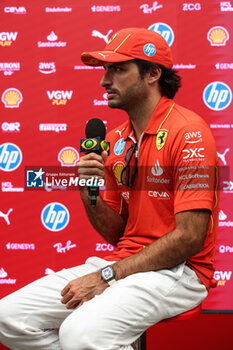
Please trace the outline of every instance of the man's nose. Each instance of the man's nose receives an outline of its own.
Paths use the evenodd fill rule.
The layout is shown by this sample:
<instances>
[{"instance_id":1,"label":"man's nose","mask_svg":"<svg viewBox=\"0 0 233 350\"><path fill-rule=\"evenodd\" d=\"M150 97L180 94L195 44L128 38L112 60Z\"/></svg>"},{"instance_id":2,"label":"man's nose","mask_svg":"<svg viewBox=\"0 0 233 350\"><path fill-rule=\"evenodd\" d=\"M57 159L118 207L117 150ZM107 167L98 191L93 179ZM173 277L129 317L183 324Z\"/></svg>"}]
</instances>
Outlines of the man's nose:
<instances>
[{"instance_id":1,"label":"man's nose","mask_svg":"<svg viewBox=\"0 0 233 350\"><path fill-rule=\"evenodd\" d=\"M100 82L100 85L104 87L105 87L112 84L112 80L110 72L106 71L103 76Z\"/></svg>"}]
</instances>

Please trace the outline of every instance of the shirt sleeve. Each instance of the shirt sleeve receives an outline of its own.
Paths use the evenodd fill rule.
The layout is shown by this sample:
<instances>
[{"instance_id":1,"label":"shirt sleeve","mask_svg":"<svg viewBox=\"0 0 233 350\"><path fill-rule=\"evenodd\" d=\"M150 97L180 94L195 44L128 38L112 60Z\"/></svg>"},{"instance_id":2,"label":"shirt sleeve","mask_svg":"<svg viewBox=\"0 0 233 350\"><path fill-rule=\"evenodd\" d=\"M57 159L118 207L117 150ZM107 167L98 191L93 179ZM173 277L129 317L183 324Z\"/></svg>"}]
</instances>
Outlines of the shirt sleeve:
<instances>
[{"instance_id":1,"label":"shirt sleeve","mask_svg":"<svg viewBox=\"0 0 233 350\"><path fill-rule=\"evenodd\" d=\"M216 194L218 181L218 171L217 166L218 162L217 158L215 142L212 134L207 125L190 125L182 128L176 137L172 150L173 169L174 189L174 212L175 214L182 211L196 209L209 209L211 212L216 204L217 196Z\"/></svg>"}]
</instances>

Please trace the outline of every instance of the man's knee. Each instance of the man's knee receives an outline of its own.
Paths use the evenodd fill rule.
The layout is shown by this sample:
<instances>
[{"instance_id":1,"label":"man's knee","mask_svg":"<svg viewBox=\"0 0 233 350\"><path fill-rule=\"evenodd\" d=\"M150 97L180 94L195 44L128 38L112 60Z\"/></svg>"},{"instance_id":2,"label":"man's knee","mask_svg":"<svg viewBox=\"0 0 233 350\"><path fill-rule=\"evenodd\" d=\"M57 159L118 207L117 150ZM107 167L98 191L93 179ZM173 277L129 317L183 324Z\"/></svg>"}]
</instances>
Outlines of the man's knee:
<instances>
[{"instance_id":1,"label":"man's knee","mask_svg":"<svg viewBox=\"0 0 233 350\"><path fill-rule=\"evenodd\" d=\"M75 321L74 319L70 320L69 317L63 322L60 328L59 333L59 337L61 346L63 350L83 350L102 349L98 347L100 342L101 336L101 330L98 326L98 322L97 324L90 319L92 318L91 314L89 320L85 321L81 320Z\"/></svg>"},{"instance_id":2,"label":"man's knee","mask_svg":"<svg viewBox=\"0 0 233 350\"><path fill-rule=\"evenodd\" d=\"M88 349L85 347L83 347L86 342L85 335L87 331L87 330L84 329L83 324L80 324L80 322L77 324L70 322L67 320L65 320L60 327L59 332L59 338L62 349L67 350L75 350Z\"/></svg>"},{"instance_id":3,"label":"man's knee","mask_svg":"<svg viewBox=\"0 0 233 350\"><path fill-rule=\"evenodd\" d=\"M9 298L2 298L4 299L0 300L0 340L2 340L11 327L10 328L11 320L13 320L14 319L17 313L12 304L9 300Z\"/></svg>"}]
</instances>

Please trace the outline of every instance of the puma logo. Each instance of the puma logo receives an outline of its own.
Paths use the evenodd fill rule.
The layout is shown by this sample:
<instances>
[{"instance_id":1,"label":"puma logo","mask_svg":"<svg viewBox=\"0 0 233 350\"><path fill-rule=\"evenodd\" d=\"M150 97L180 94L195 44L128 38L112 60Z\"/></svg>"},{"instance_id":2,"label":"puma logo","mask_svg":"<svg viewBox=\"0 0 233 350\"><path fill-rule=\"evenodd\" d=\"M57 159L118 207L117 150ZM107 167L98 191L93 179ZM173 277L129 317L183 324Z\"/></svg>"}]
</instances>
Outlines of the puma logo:
<instances>
[{"instance_id":1,"label":"puma logo","mask_svg":"<svg viewBox=\"0 0 233 350\"><path fill-rule=\"evenodd\" d=\"M224 152L223 154L222 154L218 152L217 153L218 156L222 161L224 165L227 165L227 163L225 159L225 157L226 153L231 149L227 148Z\"/></svg>"},{"instance_id":2,"label":"puma logo","mask_svg":"<svg viewBox=\"0 0 233 350\"><path fill-rule=\"evenodd\" d=\"M111 34L113 30L109 30L107 34L105 35L100 32L96 30L93 30L92 32L92 36L95 37L97 37L104 40L106 44L109 42L109 38L108 38L110 34Z\"/></svg>"},{"instance_id":3,"label":"puma logo","mask_svg":"<svg viewBox=\"0 0 233 350\"><path fill-rule=\"evenodd\" d=\"M9 216L9 214L13 211L12 207L11 210L10 208L6 214L4 214L1 210L0 213L0 217L1 217L5 220L8 225L10 225Z\"/></svg>"}]
</instances>

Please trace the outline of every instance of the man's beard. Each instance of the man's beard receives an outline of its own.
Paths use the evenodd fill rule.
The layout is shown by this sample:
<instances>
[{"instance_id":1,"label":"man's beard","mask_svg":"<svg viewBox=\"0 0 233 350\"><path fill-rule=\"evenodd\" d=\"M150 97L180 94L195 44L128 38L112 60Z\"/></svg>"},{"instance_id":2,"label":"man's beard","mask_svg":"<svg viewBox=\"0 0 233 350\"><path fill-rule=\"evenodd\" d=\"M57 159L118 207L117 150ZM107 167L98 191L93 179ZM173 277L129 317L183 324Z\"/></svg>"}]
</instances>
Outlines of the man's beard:
<instances>
[{"instance_id":1,"label":"man's beard","mask_svg":"<svg viewBox=\"0 0 233 350\"><path fill-rule=\"evenodd\" d=\"M109 100L108 101L108 106L113 109L121 109L127 112L128 111L135 107L137 103L141 100L145 101L146 95L145 89L143 89L144 85L143 86L144 81L142 80L138 80L138 81L130 86L125 90L123 95L121 95L117 89L112 90L113 92L117 94L118 100L114 100L114 98Z\"/></svg>"}]
</instances>

